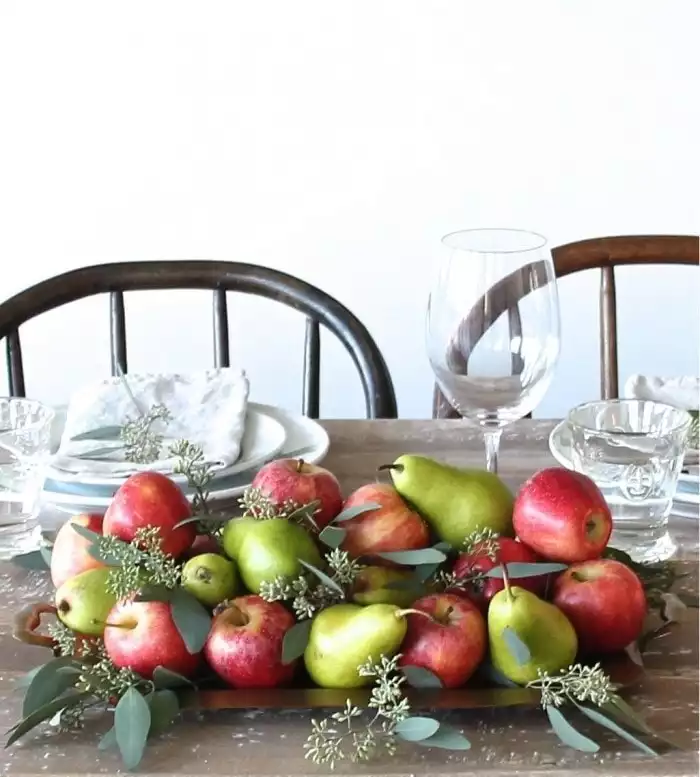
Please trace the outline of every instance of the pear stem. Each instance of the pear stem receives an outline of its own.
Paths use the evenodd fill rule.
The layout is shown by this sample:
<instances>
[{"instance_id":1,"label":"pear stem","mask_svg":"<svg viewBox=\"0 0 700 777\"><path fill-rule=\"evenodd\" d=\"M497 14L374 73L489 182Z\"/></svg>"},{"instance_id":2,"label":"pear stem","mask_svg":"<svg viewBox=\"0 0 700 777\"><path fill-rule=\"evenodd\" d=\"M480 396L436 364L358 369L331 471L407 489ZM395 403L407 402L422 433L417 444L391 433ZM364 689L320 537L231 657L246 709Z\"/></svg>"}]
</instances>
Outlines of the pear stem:
<instances>
[{"instance_id":1,"label":"pear stem","mask_svg":"<svg viewBox=\"0 0 700 777\"><path fill-rule=\"evenodd\" d=\"M103 622L93 618L93 623L97 625L103 625L104 627L117 628L127 630L131 630L135 626L122 623L117 623Z\"/></svg>"},{"instance_id":2,"label":"pear stem","mask_svg":"<svg viewBox=\"0 0 700 777\"><path fill-rule=\"evenodd\" d=\"M395 471L399 473L403 472L404 466L400 464L388 464L384 465L380 465L377 469L378 472L387 471Z\"/></svg>"},{"instance_id":3,"label":"pear stem","mask_svg":"<svg viewBox=\"0 0 700 777\"><path fill-rule=\"evenodd\" d=\"M438 623L430 614L420 610L412 608L397 610L395 614L397 618L400 618L410 614L420 615L430 620L434 623Z\"/></svg>"},{"instance_id":4,"label":"pear stem","mask_svg":"<svg viewBox=\"0 0 700 777\"><path fill-rule=\"evenodd\" d=\"M510 581L507 569L507 564L503 562L502 567L502 571L505 590L508 598L511 602L514 598L510 586Z\"/></svg>"}]
</instances>

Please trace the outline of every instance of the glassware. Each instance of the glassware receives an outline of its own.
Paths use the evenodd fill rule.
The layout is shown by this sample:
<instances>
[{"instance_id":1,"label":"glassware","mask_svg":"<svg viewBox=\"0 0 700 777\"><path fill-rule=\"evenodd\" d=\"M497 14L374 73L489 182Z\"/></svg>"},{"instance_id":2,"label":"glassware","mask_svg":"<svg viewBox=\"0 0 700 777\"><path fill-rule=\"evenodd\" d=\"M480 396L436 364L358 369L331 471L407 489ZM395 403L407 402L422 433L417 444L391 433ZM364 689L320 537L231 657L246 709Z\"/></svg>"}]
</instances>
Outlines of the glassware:
<instances>
[{"instance_id":1,"label":"glassware","mask_svg":"<svg viewBox=\"0 0 700 777\"><path fill-rule=\"evenodd\" d=\"M613 533L610 544L627 552L638 561L662 560L673 554L675 547L667 531L668 519L681 468L692 419L687 412L659 402L632 399L589 402L571 410L567 419L572 434L572 462L575 469L592 478L604 494L613 515Z\"/></svg>"},{"instance_id":2,"label":"glassware","mask_svg":"<svg viewBox=\"0 0 700 777\"><path fill-rule=\"evenodd\" d=\"M51 429L54 413L52 409L36 401L17 398L0 398L0 559L5 559L37 549L41 539L41 530L38 519L41 492L45 474L45 466L50 450Z\"/></svg>"},{"instance_id":3,"label":"glassware","mask_svg":"<svg viewBox=\"0 0 700 777\"><path fill-rule=\"evenodd\" d=\"M454 408L466 419L482 427L485 440L487 469L496 472L500 437L504 426L527 415L538 405L550 384L560 351L559 303L553 262L546 238L536 233L512 229L476 229L451 233L441 240L447 250L429 298L427 317L427 351L439 388Z\"/></svg>"}]
</instances>

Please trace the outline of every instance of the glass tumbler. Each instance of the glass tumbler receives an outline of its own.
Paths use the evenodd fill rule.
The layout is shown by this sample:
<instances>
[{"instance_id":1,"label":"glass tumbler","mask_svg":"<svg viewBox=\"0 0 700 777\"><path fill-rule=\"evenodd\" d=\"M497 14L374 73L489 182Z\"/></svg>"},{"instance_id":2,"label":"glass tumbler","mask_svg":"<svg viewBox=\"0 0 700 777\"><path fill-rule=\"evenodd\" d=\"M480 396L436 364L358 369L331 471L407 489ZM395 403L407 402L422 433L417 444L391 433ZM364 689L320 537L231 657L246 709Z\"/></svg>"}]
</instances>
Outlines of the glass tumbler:
<instances>
[{"instance_id":1,"label":"glass tumbler","mask_svg":"<svg viewBox=\"0 0 700 777\"><path fill-rule=\"evenodd\" d=\"M609 544L627 552L637 561L661 560L670 557L675 549L667 528L669 515L682 464L692 417L687 412L659 402L633 399L591 401L571 410L567 418L572 438L572 462L575 469L593 479L604 495L613 515L613 533Z\"/></svg>"},{"instance_id":2,"label":"glass tumbler","mask_svg":"<svg viewBox=\"0 0 700 777\"><path fill-rule=\"evenodd\" d=\"M41 492L45 476L45 468L50 452L51 428L55 410L36 401L18 398L0 398L0 559L5 559L37 549L41 540L41 530L38 518Z\"/></svg>"}]
</instances>

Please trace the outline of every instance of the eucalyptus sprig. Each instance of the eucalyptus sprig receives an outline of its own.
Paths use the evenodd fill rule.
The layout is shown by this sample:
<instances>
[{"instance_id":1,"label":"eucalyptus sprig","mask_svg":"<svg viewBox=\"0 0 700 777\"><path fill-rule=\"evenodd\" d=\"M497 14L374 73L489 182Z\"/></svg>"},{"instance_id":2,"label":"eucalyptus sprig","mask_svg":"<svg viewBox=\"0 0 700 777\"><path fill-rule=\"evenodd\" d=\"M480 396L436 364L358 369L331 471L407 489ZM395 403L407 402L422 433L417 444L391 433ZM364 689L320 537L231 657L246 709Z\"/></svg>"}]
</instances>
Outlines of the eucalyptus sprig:
<instances>
[{"instance_id":1,"label":"eucalyptus sprig","mask_svg":"<svg viewBox=\"0 0 700 777\"><path fill-rule=\"evenodd\" d=\"M527 687L539 690L541 694L541 705L545 708L551 705L558 707L568 701L581 703L590 702L598 706L602 706L608 703L615 693L615 687L598 663L592 666L577 664L571 666L557 675L551 675L538 668L538 679L527 684Z\"/></svg>"},{"instance_id":2,"label":"eucalyptus sprig","mask_svg":"<svg viewBox=\"0 0 700 777\"><path fill-rule=\"evenodd\" d=\"M158 460L160 456L164 438L163 434L153 431L153 425L159 421L166 425L173 418L170 412L163 404L156 404L150 408L144 414L132 419L127 419L121 428L120 438L124 446L124 457L126 461L143 464L148 464Z\"/></svg>"},{"instance_id":3,"label":"eucalyptus sprig","mask_svg":"<svg viewBox=\"0 0 700 777\"><path fill-rule=\"evenodd\" d=\"M318 532L319 528L314 518L319 509L319 501L314 501L303 505L292 500L287 500L279 505L275 502L258 487L248 487L239 499L239 504L243 511L244 516L259 520L267 520L280 518L310 527L314 532Z\"/></svg>"},{"instance_id":4,"label":"eucalyptus sprig","mask_svg":"<svg viewBox=\"0 0 700 777\"><path fill-rule=\"evenodd\" d=\"M394 755L399 739L425 746L459 750L469 749L470 743L459 731L430 717L412 716L410 704L402 689L406 679L398 669L400 654L390 658L383 655L377 661L369 660L358 668L360 676L374 679L367 707L375 712L368 715L348 699L343 710L321 720L312 720L312 731L304 745L305 757L318 765L328 765L332 770L338 761L366 762L382 753Z\"/></svg>"},{"instance_id":5,"label":"eucalyptus sprig","mask_svg":"<svg viewBox=\"0 0 700 777\"><path fill-rule=\"evenodd\" d=\"M208 501L209 497L208 487L214 475L212 464L205 460L202 448L186 440L182 439L170 446L168 454L176 459L173 469L174 474L181 474L185 476L189 487L195 492L192 502L192 509L194 514L205 514L209 513Z\"/></svg>"},{"instance_id":6,"label":"eucalyptus sprig","mask_svg":"<svg viewBox=\"0 0 700 777\"><path fill-rule=\"evenodd\" d=\"M496 561L499 548L498 540L500 535L492 529L486 527L473 532L465 538L460 552L468 554L476 554L481 557L486 557L492 561Z\"/></svg>"}]
</instances>

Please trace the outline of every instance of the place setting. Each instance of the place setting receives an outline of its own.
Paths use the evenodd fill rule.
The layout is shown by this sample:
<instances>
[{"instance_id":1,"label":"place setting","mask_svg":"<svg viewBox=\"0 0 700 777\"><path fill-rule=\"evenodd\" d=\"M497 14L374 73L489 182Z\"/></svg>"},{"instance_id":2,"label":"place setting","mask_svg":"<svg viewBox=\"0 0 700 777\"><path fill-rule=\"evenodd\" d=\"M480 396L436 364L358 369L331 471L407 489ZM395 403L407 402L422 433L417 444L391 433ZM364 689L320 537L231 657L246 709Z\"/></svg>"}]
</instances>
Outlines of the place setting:
<instances>
[{"instance_id":1,"label":"place setting","mask_svg":"<svg viewBox=\"0 0 700 777\"><path fill-rule=\"evenodd\" d=\"M58 509L70 513L83 510L104 511L121 484L131 475L144 470L161 472L178 484L188 496L193 496L186 475L176 471L177 461L168 451L181 439L202 448L203 462L211 467L212 477L208 487L210 501L221 506L232 502L245 491L262 465L275 458L302 458L311 464L321 461L328 449L328 437L323 427L311 419L278 407L249 401L249 380L243 371L222 367L191 375L132 375L110 379L87 387L76 394L67 407L58 409L53 430L56 451L49 463L43 488L43 499ZM139 406L153 414L152 407L166 407L171 417L165 421L156 413L149 430L161 439L157 459L141 464L126 460L124 442L120 437L128 419L139 419Z\"/></svg>"}]
</instances>

